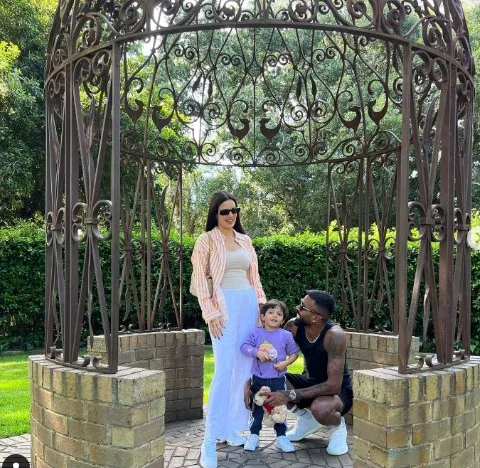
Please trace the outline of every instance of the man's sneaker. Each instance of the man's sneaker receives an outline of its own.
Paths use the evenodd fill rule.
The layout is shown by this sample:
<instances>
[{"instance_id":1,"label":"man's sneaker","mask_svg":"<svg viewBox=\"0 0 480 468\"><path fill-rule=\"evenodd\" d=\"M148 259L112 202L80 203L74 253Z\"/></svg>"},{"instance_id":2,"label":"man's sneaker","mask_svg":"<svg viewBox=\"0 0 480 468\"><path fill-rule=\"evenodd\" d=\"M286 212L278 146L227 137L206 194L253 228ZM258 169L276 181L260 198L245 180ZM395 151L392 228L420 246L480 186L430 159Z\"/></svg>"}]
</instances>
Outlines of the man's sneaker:
<instances>
[{"instance_id":1,"label":"man's sneaker","mask_svg":"<svg viewBox=\"0 0 480 468\"><path fill-rule=\"evenodd\" d=\"M246 438L237 434L237 433L233 431L228 434L227 439L227 443L228 445L236 447L244 445L246 441Z\"/></svg>"},{"instance_id":2,"label":"man's sneaker","mask_svg":"<svg viewBox=\"0 0 480 468\"><path fill-rule=\"evenodd\" d=\"M205 439L201 447L201 451L200 464L202 468L216 468L217 466L216 439Z\"/></svg>"},{"instance_id":3,"label":"man's sneaker","mask_svg":"<svg viewBox=\"0 0 480 468\"><path fill-rule=\"evenodd\" d=\"M340 425L336 426L331 426L330 430L330 434L329 443L327 449L327 453L331 455L336 456L342 455L348 452L347 437L347 430L344 418L342 416Z\"/></svg>"},{"instance_id":4,"label":"man's sneaker","mask_svg":"<svg viewBox=\"0 0 480 468\"><path fill-rule=\"evenodd\" d=\"M257 447L258 449L259 443L259 436L256 434L250 434L246 440L245 444L244 445L244 450L249 451L255 451Z\"/></svg>"},{"instance_id":5,"label":"man's sneaker","mask_svg":"<svg viewBox=\"0 0 480 468\"><path fill-rule=\"evenodd\" d=\"M305 409L301 409L296 412L297 416L297 422L293 429L287 432L286 436L289 440L294 442L299 441L303 439L309 435L319 430L322 426L313 416L310 411Z\"/></svg>"},{"instance_id":6,"label":"man's sneaker","mask_svg":"<svg viewBox=\"0 0 480 468\"><path fill-rule=\"evenodd\" d=\"M294 446L292 444L289 439L285 436L278 436L276 440L276 444L277 448L281 450L283 452L294 452L295 450Z\"/></svg>"}]
</instances>

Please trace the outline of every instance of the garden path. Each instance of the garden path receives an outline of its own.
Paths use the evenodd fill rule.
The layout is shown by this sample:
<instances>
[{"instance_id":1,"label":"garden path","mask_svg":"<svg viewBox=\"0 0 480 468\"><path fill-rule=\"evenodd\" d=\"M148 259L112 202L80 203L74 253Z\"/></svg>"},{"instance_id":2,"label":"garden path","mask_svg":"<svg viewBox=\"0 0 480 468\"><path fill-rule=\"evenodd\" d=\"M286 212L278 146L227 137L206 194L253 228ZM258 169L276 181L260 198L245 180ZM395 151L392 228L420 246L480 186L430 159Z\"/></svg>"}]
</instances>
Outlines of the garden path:
<instances>
[{"instance_id":1,"label":"garden path","mask_svg":"<svg viewBox=\"0 0 480 468\"><path fill-rule=\"evenodd\" d=\"M254 452L245 452L241 446L237 448L222 444L218 445L219 458L218 467L231 468L243 467L302 468L319 467L348 468L353 467L351 436L351 426L348 426L350 452L340 457L329 456L326 451L328 440L328 429L323 429L301 442L294 444L296 448L296 453L283 453L278 451L275 446L275 435L273 429L263 428L260 439L260 448ZM200 446L203 438L204 421L200 420L169 423L166 427L165 468L190 467L199 467ZM24 455L30 462L30 434L0 440L0 465L7 456L14 453Z\"/></svg>"}]
</instances>

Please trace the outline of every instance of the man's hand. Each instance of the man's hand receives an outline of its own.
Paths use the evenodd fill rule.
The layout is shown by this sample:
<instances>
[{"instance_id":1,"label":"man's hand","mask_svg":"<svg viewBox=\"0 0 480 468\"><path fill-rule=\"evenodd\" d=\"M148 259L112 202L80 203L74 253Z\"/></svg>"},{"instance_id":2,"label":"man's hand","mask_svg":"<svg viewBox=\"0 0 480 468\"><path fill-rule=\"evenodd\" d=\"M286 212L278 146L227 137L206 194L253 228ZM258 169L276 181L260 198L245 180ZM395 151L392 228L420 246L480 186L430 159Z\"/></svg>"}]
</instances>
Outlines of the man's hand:
<instances>
[{"instance_id":1,"label":"man's hand","mask_svg":"<svg viewBox=\"0 0 480 468\"><path fill-rule=\"evenodd\" d=\"M288 391L277 391L275 392L261 392L260 395L263 396L267 396L267 397L264 403L274 407L287 404L287 403L292 402L291 401L288 395Z\"/></svg>"},{"instance_id":2,"label":"man's hand","mask_svg":"<svg viewBox=\"0 0 480 468\"><path fill-rule=\"evenodd\" d=\"M261 362L270 361L271 359L270 355L267 352L263 351L258 351L257 353L257 357Z\"/></svg>"},{"instance_id":3,"label":"man's hand","mask_svg":"<svg viewBox=\"0 0 480 468\"><path fill-rule=\"evenodd\" d=\"M282 371L286 369L288 365L287 361L280 361L282 362L275 363L273 366L276 370L281 372Z\"/></svg>"},{"instance_id":4,"label":"man's hand","mask_svg":"<svg viewBox=\"0 0 480 468\"><path fill-rule=\"evenodd\" d=\"M250 398L251 398L253 394L250 388L251 384L251 383L250 379L246 381L244 385L244 403L247 410L250 410Z\"/></svg>"}]
</instances>

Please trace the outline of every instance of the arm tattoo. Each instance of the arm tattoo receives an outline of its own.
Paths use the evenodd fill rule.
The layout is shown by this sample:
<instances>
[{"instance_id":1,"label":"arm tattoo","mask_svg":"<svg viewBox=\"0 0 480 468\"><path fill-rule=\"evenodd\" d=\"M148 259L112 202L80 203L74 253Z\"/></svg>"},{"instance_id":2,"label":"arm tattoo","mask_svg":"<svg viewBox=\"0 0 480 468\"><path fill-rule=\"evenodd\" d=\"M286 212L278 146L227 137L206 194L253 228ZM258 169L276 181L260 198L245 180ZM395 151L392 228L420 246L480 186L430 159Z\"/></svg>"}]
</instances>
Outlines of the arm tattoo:
<instances>
[{"instance_id":1,"label":"arm tattoo","mask_svg":"<svg viewBox=\"0 0 480 468\"><path fill-rule=\"evenodd\" d=\"M342 385L346 351L346 338L343 331L335 328L328 332L324 342L324 347L328 354L327 373L328 377L326 381L308 388L302 389L297 391L297 396L302 399L311 398L315 398L321 396L335 395L339 393Z\"/></svg>"},{"instance_id":2,"label":"arm tattoo","mask_svg":"<svg viewBox=\"0 0 480 468\"><path fill-rule=\"evenodd\" d=\"M338 394L333 385L328 380L324 382L307 388L296 390L297 398L298 400L307 399L313 399L319 396L329 396L333 395Z\"/></svg>"},{"instance_id":3,"label":"arm tattoo","mask_svg":"<svg viewBox=\"0 0 480 468\"><path fill-rule=\"evenodd\" d=\"M346 341L345 336L343 331L337 330L332 330L332 332L328 338L325 343L325 348L328 354L328 366L327 371L329 376L332 375L343 375L344 367L345 363L346 347Z\"/></svg>"}]
</instances>

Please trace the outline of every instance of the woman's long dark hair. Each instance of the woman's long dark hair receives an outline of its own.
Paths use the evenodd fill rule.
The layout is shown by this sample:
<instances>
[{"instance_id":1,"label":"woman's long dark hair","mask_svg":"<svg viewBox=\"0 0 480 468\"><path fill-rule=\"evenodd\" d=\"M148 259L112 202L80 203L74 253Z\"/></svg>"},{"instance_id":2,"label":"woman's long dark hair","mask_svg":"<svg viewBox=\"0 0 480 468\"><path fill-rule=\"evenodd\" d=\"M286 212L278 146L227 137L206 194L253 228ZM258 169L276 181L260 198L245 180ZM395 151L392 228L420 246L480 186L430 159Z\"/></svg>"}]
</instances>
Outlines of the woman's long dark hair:
<instances>
[{"instance_id":1,"label":"woman's long dark hair","mask_svg":"<svg viewBox=\"0 0 480 468\"><path fill-rule=\"evenodd\" d=\"M217 226L217 216L220 205L224 202L228 200L232 200L237 207L237 202L234 196L230 193L226 191L220 191L213 194L210 201L207 219L206 226L206 231L210 231ZM234 225L234 230L243 234L247 234L241 224L240 218L240 214L237 214L236 221Z\"/></svg>"}]
</instances>

